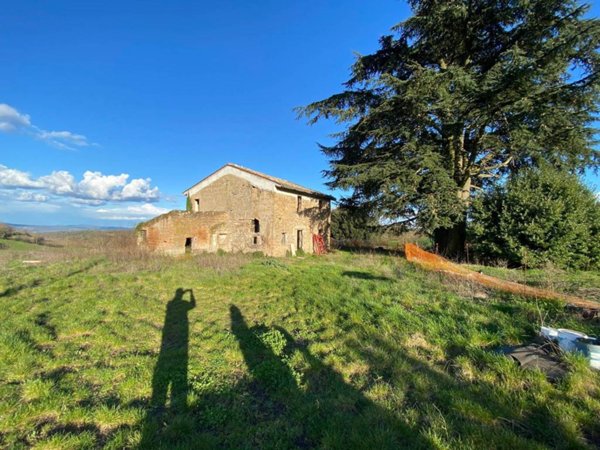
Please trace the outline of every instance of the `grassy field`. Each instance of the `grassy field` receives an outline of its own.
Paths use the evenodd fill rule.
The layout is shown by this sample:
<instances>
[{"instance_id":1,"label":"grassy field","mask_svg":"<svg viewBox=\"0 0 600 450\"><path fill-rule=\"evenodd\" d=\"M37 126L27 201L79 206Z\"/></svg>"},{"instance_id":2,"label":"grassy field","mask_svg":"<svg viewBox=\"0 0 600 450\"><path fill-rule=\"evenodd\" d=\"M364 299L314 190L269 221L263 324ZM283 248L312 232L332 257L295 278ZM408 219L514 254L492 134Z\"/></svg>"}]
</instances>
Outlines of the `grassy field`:
<instances>
[{"instance_id":1,"label":"grassy field","mask_svg":"<svg viewBox=\"0 0 600 450\"><path fill-rule=\"evenodd\" d=\"M21 251L34 250L40 250L40 246L32 243L24 242L19 240L5 239L0 239L0 249L7 249Z\"/></svg>"},{"instance_id":2,"label":"grassy field","mask_svg":"<svg viewBox=\"0 0 600 450\"><path fill-rule=\"evenodd\" d=\"M545 303L490 292L485 299L479 288L418 270L400 257L342 252L319 257L276 259L238 255L206 255L177 259L151 257L134 250L127 234L83 234L55 236L57 247L0 249L0 446L6 448L273 448L383 449L412 448L593 448L600 445L600 378L580 356L567 356L568 375L558 383L549 383L541 372L523 371L495 350L498 346L530 342L542 322L599 335L600 324L566 311L559 302ZM555 272L545 282L543 273L490 269L497 275L598 298L600 274ZM43 262L32 265L21 262L33 258Z\"/></svg>"}]
</instances>

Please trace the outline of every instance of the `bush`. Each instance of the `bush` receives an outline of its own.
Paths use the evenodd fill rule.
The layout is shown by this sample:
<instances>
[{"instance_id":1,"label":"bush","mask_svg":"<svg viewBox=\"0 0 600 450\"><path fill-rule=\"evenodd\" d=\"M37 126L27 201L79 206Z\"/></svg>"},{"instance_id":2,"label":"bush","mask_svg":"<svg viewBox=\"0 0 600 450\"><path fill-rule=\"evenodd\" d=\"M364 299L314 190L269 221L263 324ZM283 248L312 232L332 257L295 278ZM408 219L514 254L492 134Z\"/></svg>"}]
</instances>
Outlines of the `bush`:
<instances>
[{"instance_id":1,"label":"bush","mask_svg":"<svg viewBox=\"0 0 600 450\"><path fill-rule=\"evenodd\" d=\"M0 223L0 238L7 239L5 238L10 238L11 236L15 234L15 230L11 227L7 225Z\"/></svg>"},{"instance_id":2,"label":"bush","mask_svg":"<svg viewBox=\"0 0 600 450\"><path fill-rule=\"evenodd\" d=\"M545 168L524 170L509 180L506 185L494 189L480 196L474 201L469 229L471 246L476 254L485 261L504 260L511 266L542 267L550 263L558 268L588 269L600 267L600 206L594 194L576 176L546 167Z\"/></svg>"}]
</instances>

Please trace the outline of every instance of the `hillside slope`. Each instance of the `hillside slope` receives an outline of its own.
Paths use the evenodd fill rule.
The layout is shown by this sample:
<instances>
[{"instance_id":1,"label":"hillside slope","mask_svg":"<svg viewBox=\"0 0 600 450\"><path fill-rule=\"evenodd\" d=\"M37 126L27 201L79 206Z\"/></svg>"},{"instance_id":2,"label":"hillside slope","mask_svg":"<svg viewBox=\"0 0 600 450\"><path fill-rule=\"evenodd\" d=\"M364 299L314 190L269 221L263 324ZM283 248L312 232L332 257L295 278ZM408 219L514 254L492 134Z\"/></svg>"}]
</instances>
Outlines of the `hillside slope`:
<instances>
[{"instance_id":1,"label":"hillside slope","mask_svg":"<svg viewBox=\"0 0 600 450\"><path fill-rule=\"evenodd\" d=\"M530 341L541 322L599 334L599 324L566 312L560 303L542 303L490 293L486 300L477 287L447 282L442 276L421 271L397 257L338 253L332 255L279 260L237 255L168 259L133 256L129 259L85 253L27 268L15 258L0 265L0 446L12 448L44 447L63 448L414 448L448 447L475 448L586 448L600 444L600 376L588 369L583 358L569 356L567 378L553 385L541 373L523 371L493 350L499 346ZM567 287L600 290L600 274L562 274Z\"/></svg>"}]
</instances>

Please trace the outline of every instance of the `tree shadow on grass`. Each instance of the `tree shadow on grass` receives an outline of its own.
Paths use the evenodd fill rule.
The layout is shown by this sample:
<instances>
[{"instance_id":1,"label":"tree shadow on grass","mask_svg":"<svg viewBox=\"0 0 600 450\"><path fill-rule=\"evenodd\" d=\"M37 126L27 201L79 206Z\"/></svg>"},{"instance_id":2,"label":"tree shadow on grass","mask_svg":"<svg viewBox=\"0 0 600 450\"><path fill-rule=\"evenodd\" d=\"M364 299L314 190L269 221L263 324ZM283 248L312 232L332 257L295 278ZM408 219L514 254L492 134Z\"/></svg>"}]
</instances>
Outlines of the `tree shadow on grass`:
<instances>
[{"instance_id":1,"label":"tree shadow on grass","mask_svg":"<svg viewBox=\"0 0 600 450\"><path fill-rule=\"evenodd\" d=\"M75 276L82 273L86 272L99 264L99 260L95 260L86 264L80 268L58 276L45 278L37 278L27 283L22 284L10 287L1 292L0 293L0 298L13 296L17 294L22 290L35 288L44 285L50 284L58 280L62 280L66 278Z\"/></svg>"},{"instance_id":2,"label":"tree shadow on grass","mask_svg":"<svg viewBox=\"0 0 600 450\"><path fill-rule=\"evenodd\" d=\"M35 279L29 283L19 285L7 288L2 292L0 292L0 298L4 297L8 297L12 296L16 294L20 291L24 289L33 288L41 285L43 280L41 279Z\"/></svg>"},{"instance_id":3,"label":"tree shadow on grass","mask_svg":"<svg viewBox=\"0 0 600 450\"><path fill-rule=\"evenodd\" d=\"M348 344L360 358L379 373L395 372L395 378L401 380L405 394L405 403L415 405L418 425L422 433L437 433L448 446L462 446L467 443L474 448L587 448L579 431L565 425L564 421L558 419L559 412L551 410L545 399L525 391L519 395L503 384L502 376L494 382L482 379L470 382L453 373L433 364L425 358L418 357L394 343L373 334L365 337L364 343L352 339ZM597 436L598 431L596 426L581 431L584 435ZM563 397L564 402L568 400L566 394L554 392L552 398Z\"/></svg>"},{"instance_id":4,"label":"tree shadow on grass","mask_svg":"<svg viewBox=\"0 0 600 450\"><path fill-rule=\"evenodd\" d=\"M341 275L348 277L362 280L385 281L393 281L389 277L374 275L370 273L366 272L356 271L344 271Z\"/></svg>"}]
</instances>

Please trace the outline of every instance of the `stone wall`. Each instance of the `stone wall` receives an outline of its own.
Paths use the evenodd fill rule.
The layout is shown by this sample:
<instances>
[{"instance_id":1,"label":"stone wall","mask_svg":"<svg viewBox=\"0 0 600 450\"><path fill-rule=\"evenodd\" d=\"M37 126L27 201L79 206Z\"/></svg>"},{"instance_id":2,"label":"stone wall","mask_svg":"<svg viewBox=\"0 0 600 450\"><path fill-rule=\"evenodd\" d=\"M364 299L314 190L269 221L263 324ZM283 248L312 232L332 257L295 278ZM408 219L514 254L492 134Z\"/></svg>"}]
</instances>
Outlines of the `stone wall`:
<instances>
[{"instance_id":1,"label":"stone wall","mask_svg":"<svg viewBox=\"0 0 600 450\"><path fill-rule=\"evenodd\" d=\"M192 210L201 212L212 211L221 211L229 214L232 251L250 252L260 251L271 255L272 239L273 196L276 194L254 186L246 180L232 175L227 175L217 180L191 196ZM259 231L255 232L255 220L258 220Z\"/></svg>"},{"instance_id":2,"label":"stone wall","mask_svg":"<svg viewBox=\"0 0 600 450\"><path fill-rule=\"evenodd\" d=\"M144 246L150 250L173 255L186 253L186 240L190 239L189 252L214 252L221 248L226 251L231 251L231 242L227 239L229 222L227 213L221 212L190 213L182 211L172 211L172 212L159 216L143 224L138 227L138 243Z\"/></svg>"},{"instance_id":3,"label":"stone wall","mask_svg":"<svg viewBox=\"0 0 600 450\"><path fill-rule=\"evenodd\" d=\"M308 253L313 253L313 234L321 233L329 246L330 224L330 201L280 190L274 191L262 189L242 178L227 174L202 189L191 194L192 212L173 211L140 225L138 238L141 245L146 245L150 250L171 254L181 254L186 252L186 239L192 238L191 252L213 252L218 250L248 252L259 251L271 256L284 256L288 253L295 254L298 249L299 233L301 234L302 250ZM297 197L301 197L300 206Z\"/></svg>"},{"instance_id":4,"label":"stone wall","mask_svg":"<svg viewBox=\"0 0 600 450\"><path fill-rule=\"evenodd\" d=\"M330 202L326 200L321 200L293 193L283 192L277 192L274 196L274 206L273 235L271 252L272 256L283 256L288 252L295 254L298 249L299 232L301 232L302 250L308 253L313 253L313 234L321 233L325 238L327 246L329 245L330 225ZM302 197L300 207L298 209L298 197Z\"/></svg>"}]
</instances>

